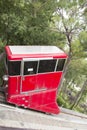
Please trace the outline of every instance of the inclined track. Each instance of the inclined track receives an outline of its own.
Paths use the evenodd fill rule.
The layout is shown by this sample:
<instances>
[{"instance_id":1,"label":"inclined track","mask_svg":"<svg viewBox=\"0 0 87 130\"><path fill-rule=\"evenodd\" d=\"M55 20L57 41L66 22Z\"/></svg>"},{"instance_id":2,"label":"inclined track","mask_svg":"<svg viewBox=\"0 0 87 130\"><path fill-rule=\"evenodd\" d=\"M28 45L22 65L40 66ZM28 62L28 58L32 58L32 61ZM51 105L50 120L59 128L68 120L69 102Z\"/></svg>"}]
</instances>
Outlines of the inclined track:
<instances>
[{"instance_id":1,"label":"inclined track","mask_svg":"<svg viewBox=\"0 0 87 130\"><path fill-rule=\"evenodd\" d=\"M61 110L60 114L56 115L49 115L39 112L27 109L21 108L18 107L18 108L13 105L6 103L5 99L3 94L1 95L0 96L0 126L12 127L16 128L14 127L21 128L25 128L29 129L30 128L36 130L62 130L60 129L65 130L86 130L87 128L87 115L82 114L69 110L62 108L60 108Z\"/></svg>"},{"instance_id":2,"label":"inclined track","mask_svg":"<svg viewBox=\"0 0 87 130\"><path fill-rule=\"evenodd\" d=\"M14 111L16 107L17 108L20 110L20 109L22 110L26 109L24 108L18 107L12 104L8 103L7 103L3 92L2 94L0 91L0 106L1 106L7 109L14 109ZM74 112L70 110L67 111L67 109L61 108L59 109L61 109L61 113L64 114L72 116L75 116L81 118L87 119L87 115L82 114L78 114L78 112ZM47 114L50 115L52 116L52 114ZM27 110L29 110L28 108ZM55 114L54 116L56 116Z\"/></svg>"}]
</instances>

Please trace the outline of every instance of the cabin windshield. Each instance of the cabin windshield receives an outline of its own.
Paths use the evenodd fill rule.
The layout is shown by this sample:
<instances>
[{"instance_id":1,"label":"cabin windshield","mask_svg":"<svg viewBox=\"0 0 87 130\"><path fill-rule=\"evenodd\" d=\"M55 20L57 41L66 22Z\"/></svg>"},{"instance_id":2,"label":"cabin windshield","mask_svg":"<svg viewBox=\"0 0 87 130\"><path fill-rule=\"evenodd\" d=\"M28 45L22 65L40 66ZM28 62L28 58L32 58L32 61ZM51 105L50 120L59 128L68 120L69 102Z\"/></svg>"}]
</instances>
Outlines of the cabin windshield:
<instances>
[{"instance_id":1,"label":"cabin windshield","mask_svg":"<svg viewBox=\"0 0 87 130\"><path fill-rule=\"evenodd\" d=\"M39 66L38 73L43 73L50 72L54 72L57 59L56 61L56 59L52 59L50 60L40 60L39 62Z\"/></svg>"},{"instance_id":2,"label":"cabin windshield","mask_svg":"<svg viewBox=\"0 0 87 130\"><path fill-rule=\"evenodd\" d=\"M8 61L8 74L12 76L16 75L20 75L21 62L22 61Z\"/></svg>"},{"instance_id":3,"label":"cabin windshield","mask_svg":"<svg viewBox=\"0 0 87 130\"><path fill-rule=\"evenodd\" d=\"M65 59L59 59L58 62L57 66L56 71L62 71L65 63Z\"/></svg>"},{"instance_id":4,"label":"cabin windshield","mask_svg":"<svg viewBox=\"0 0 87 130\"><path fill-rule=\"evenodd\" d=\"M63 68L65 63L65 59L46 59L48 60L44 60L30 61L24 61L24 67L22 68L23 70L23 75L28 75L37 74L38 72L38 74L42 73L57 72L55 71L59 72L57 71L63 71ZM7 61L8 71L8 75L12 76L19 75L20 75L21 71L20 73L21 67L21 61Z\"/></svg>"},{"instance_id":5,"label":"cabin windshield","mask_svg":"<svg viewBox=\"0 0 87 130\"><path fill-rule=\"evenodd\" d=\"M50 59L38 60L38 59L34 61L24 61L24 67L22 68L23 74L24 75L30 75L44 73L57 72L55 71L59 72L57 71L63 71L63 68L65 63L65 59Z\"/></svg>"}]
</instances>

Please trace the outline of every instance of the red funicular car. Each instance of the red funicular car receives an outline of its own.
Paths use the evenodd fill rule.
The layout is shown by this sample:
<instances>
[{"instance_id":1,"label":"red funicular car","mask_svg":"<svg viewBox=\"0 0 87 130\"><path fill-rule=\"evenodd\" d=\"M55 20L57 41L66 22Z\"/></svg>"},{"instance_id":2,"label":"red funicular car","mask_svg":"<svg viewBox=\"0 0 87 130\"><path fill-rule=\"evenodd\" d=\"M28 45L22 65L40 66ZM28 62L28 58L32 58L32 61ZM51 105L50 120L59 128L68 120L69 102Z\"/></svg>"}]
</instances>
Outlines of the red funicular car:
<instances>
[{"instance_id":1,"label":"red funicular car","mask_svg":"<svg viewBox=\"0 0 87 130\"><path fill-rule=\"evenodd\" d=\"M58 48L54 46L7 46L5 47L6 53L6 64L8 80L6 90L5 89L6 98L7 102L14 104L18 106L23 106L24 108L28 108L44 112L49 113L57 114L60 111L56 101L58 87L61 77L63 73L63 67L67 56L63 51Z\"/></svg>"}]
</instances>

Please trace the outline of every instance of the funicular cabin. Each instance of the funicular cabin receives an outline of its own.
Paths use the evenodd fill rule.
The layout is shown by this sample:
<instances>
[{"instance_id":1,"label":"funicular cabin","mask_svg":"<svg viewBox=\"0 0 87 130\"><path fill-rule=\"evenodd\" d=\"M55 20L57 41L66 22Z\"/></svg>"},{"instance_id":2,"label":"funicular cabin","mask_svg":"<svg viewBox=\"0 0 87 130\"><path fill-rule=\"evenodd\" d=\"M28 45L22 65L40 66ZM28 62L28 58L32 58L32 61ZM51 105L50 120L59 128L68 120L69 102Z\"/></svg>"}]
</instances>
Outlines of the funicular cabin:
<instances>
[{"instance_id":1,"label":"funicular cabin","mask_svg":"<svg viewBox=\"0 0 87 130\"><path fill-rule=\"evenodd\" d=\"M6 55L6 68L7 72L8 80L5 90L6 99L8 103L14 104L18 106L23 106L24 108L28 108L44 112L48 113L52 113L56 114L60 112L58 105L56 101L57 93L58 88L61 77L62 77L64 64L67 57L67 56L63 51L58 48L54 46L7 46L5 47Z\"/></svg>"}]
</instances>

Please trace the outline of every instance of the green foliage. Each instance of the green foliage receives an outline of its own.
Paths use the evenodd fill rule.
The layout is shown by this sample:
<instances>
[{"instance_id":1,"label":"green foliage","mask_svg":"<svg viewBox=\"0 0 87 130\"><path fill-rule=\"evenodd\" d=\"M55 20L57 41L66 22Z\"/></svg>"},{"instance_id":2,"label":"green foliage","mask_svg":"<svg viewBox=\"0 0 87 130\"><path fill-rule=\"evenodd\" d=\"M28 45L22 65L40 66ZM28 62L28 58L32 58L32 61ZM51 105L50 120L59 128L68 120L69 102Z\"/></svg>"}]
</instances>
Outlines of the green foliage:
<instances>
[{"instance_id":1,"label":"green foliage","mask_svg":"<svg viewBox=\"0 0 87 130\"><path fill-rule=\"evenodd\" d=\"M62 91L59 95L59 100L60 98L61 100L60 95L63 99L63 101L60 100L59 103L60 103L60 101L62 102L62 106L63 105L67 108L71 109L72 108L78 111L78 109L81 113L82 112L86 110L81 107L80 109L80 104L84 105L83 104L83 103L86 104L87 92L87 86L84 86L84 84L86 80L87 76L87 60L83 58L80 59L76 58L78 59L74 59L70 62L68 70L64 80L63 85ZM67 105L65 103L66 101L68 104L68 108ZM85 89L82 88L85 87ZM83 92L81 91L84 90ZM78 99L78 104L77 102ZM76 98L77 97L79 98Z\"/></svg>"},{"instance_id":2,"label":"green foliage","mask_svg":"<svg viewBox=\"0 0 87 130\"><path fill-rule=\"evenodd\" d=\"M59 106L62 106L66 108L66 103L62 97L60 95L57 100Z\"/></svg>"},{"instance_id":3,"label":"green foliage","mask_svg":"<svg viewBox=\"0 0 87 130\"><path fill-rule=\"evenodd\" d=\"M84 57L85 53L84 52L83 47L78 39L76 39L72 44L72 54L73 58L77 58L75 59L80 58Z\"/></svg>"},{"instance_id":4,"label":"green foliage","mask_svg":"<svg viewBox=\"0 0 87 130\"><path fill-rule=\"evenodd\" d=\"M69 104L68 101L66 102L63 96L59 95L57 99L57 101L58 105L65 108L69 108Z\"/></svg>"},{"instance_id":5,"label":"green foliage","mask_svg":"<svg viewBox=\"0 0 87 130\"><path fill-rule=\"evenodd\" d=\"M3 52L4 48L5 44L6 45L5 41L4 43L0 37L0 54Z\"/></svg>"},{"instance_id":6,"label":"green foliage","mask_svg":"<svg viewBox=\"0 0 87 130\"><path fill-rule=\"evenodd\" d=\"M48 1L50 0L46 1L39 0L37 1L31 1L19 0L21 1L14 0L12 1L8 0L5 2L6 1L1 1L0 6L0 11L1 9L0 16L1 16L0 21L0 29L1 27L0 34L1 38L7 42L7 44L51 44L52 42L56 42L57 36L56 38L55 32L50 32L49 27L49 22L51 21L52 15L54 11L55 7L55 2L52 1L54 0ZM55 35L55 40L54 38Z\"/></svg>"},{"instance_id":7,"label":"green foliage","mask_svg":"<svg viewBox=\"0 0 87 130\"><path fill-rule=\"evenodd\" d=\"M62 7L66 9L73 7L71 6L76 6L77 5L77 1L75 0L65 0L67 1L63 0L59 0L58 5L60 7Z\"/></svg>"},{"instance_id":8,"label":"green foliage","mask_svg":"<svg viewBox=\"0 0 87 130\"><path fill-rule=\"evenodd\" d=\"M75 71L77 75L85 75L86 77L87 73L87 66L86 68L87 64L87 60L82 58L80 59L72 60L71 64L70 65L70 69L69 70L73 72L73 76L74 74Z\"/></svg>"},{"instance_id":9,"label":"green foliage","mask_svg":"<svg viewBox=\"0 0 87 130\"><path fill-rule=\"evenodd\" d=\"M79 40L81 45L82 45L84 50L87 51L87 32L86 31L82 31L79 36Z\"/></svg>"}]
</instances>

